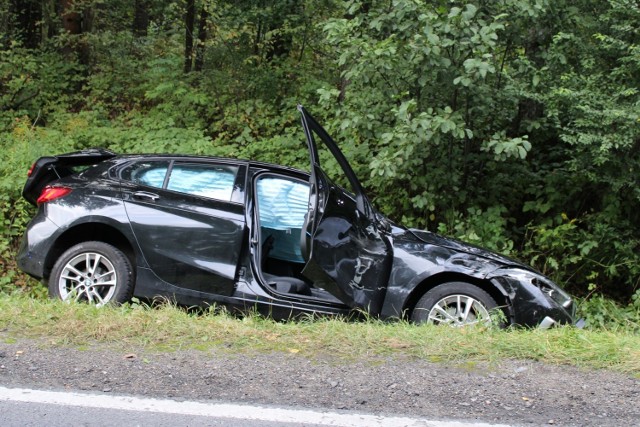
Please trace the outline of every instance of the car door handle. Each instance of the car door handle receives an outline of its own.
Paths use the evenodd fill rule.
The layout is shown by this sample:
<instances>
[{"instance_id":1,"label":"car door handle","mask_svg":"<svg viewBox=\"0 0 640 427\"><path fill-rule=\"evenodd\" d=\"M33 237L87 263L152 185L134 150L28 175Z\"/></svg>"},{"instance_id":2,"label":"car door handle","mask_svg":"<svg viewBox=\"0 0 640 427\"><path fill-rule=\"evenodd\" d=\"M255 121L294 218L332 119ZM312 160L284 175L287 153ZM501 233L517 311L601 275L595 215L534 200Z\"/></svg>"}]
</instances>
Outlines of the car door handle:
<instances>
[{"instance_id":1,"label":"car door handle","mask_svg":"<svg viewBox=\"0 0 640 427\"><path fill-rule=\"evenodd\" d=\"M137 199L144 199L152 201L156 201L161 197L157 194L143 191L133 192L133 197Z\"/></svg>"}]
</instances>

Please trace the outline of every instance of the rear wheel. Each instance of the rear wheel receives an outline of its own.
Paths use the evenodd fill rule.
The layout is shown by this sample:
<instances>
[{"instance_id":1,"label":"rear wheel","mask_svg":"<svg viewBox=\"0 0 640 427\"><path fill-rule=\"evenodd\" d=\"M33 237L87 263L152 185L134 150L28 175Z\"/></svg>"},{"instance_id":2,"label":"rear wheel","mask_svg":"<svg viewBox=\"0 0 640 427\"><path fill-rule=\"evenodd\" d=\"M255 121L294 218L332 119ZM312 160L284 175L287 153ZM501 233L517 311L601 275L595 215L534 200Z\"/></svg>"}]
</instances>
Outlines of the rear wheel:
<instances>
[{"instance_id":1,"label":"rear wheel","mask_svg":"<svg viewBox=\"0 0 640 427\"><path fill-rule=\"evenodd\" d=\"M70 248L56 261L49 279L49 293L52 298L58 298L68 302L70 301L85 302L99 306L110 303L119 304L129 300L133 291L134 279L131 263L122 251L111 245L96 241L91 241L78 244Z\"/></svg>"},{"instance_id":2,"label":"rear wheel","mask_svg":"<svg viewBox=\"0 0 640 427\"><path fill-rule=\"evenodd\" d=\"M475 325L482 325L489 326L492 322L490 311L497 308L497 303L488 293L476 286L462 282L450 282L436 286L423 295L415 306L411 319L417 323L439 324L460 327Z\"/></svg>"}]
</instances>

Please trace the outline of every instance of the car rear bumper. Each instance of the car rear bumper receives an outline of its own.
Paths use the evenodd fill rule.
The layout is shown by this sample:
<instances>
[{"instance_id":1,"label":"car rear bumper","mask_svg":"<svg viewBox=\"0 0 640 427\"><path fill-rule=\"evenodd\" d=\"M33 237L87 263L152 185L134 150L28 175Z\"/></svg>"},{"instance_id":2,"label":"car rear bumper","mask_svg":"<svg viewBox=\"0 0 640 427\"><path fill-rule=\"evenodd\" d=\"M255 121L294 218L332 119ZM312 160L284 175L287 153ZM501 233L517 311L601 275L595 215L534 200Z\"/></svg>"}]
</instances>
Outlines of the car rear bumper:
<instances>
[{"instance_id":1,"label":"car rear bumper","mask_svg":"<svg viewBox=\"0 0 640 427\"><path fill-rule=\"evenodd\" d=\"M59 227L46 217L37 214L27 227L17 254L17 263L19 268L26 273L38 279L44 279L48 274L46 266L46 258L50 251L51 242L55 241L51 237L58 232Z\"/></svg>"}]
</instances>

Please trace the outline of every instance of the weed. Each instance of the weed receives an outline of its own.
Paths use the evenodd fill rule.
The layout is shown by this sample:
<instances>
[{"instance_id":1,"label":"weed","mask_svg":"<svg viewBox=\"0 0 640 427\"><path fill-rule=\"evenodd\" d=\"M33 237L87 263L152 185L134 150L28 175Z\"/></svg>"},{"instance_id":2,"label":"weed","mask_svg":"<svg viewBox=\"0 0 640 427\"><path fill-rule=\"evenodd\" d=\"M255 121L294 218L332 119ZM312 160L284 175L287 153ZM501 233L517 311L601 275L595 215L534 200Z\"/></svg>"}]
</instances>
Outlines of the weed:
<instances>
[{"instance_id":1,"label":"weed","mask_svg":"<svg viewBox=\"0 0 640 427\"><path fill-rule=\"evenodd\" d=\"M19 295L0 295L0 327L4 341L20 338L44 339L54 345L84 346L97 342L126 347L143 347L149 351L163 352L190 349L230 352L280 352L303 355L310 358L329 357L340 363L367 361L373 363L387 357L403 357L471 366L479 362L495 363L503 359L525 359L599 369L605 368L636 375L640 374L640 335L623 329L594 331L563 327L547 330L525 329L463 328L459 329L417 324L403 321L392 322L370 319L355 322L337 318L308 318L298 321L278 322L252 313L239 317L215 309L194 313L170 303L159 305L145 305L138 302L129 305L97 308L82 304L66 304L58 301L34 299Z\"/></svg>"}]
</instances>

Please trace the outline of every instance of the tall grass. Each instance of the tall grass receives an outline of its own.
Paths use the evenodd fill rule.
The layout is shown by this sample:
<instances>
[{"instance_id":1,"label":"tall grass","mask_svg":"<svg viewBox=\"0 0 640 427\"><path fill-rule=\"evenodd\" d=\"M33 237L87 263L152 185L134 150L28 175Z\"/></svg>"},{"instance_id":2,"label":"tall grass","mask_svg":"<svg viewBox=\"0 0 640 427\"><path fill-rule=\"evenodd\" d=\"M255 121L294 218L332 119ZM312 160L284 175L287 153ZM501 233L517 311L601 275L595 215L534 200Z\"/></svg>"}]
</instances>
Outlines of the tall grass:
<instances>
[{"instance_id":1,"label":"tall grass","mask_svg":"<svg viewBox=\"0 0 640 427\"><path fill-rule=\"evenodd\" d=\"M433 326L419 326L404 322L386 322L375 320L352 322L334 318L308 319L286 322L277 322L257 315L235 316L213 310L203 313L192 313L167 303L155 308L139 305L97 308L81 304L72 304L15 296L0 295L0 330L5 339L29 338L38 340L44 345L63 345L80 346L103 342L118 347L142 347L149 351L172 351L190 349L242 352L279 352L298 353L307 357L328 356L347 362L354 360L376 360L383 357L417 358L435 362L496 362L506 358L537 360L549 363L600 369L607 368L633 375L640 376L640 336L627 331L590 331L567 327L548 330L513 329L499 330L482 328L456 329Z\"/></svg>"}]
</instances>

